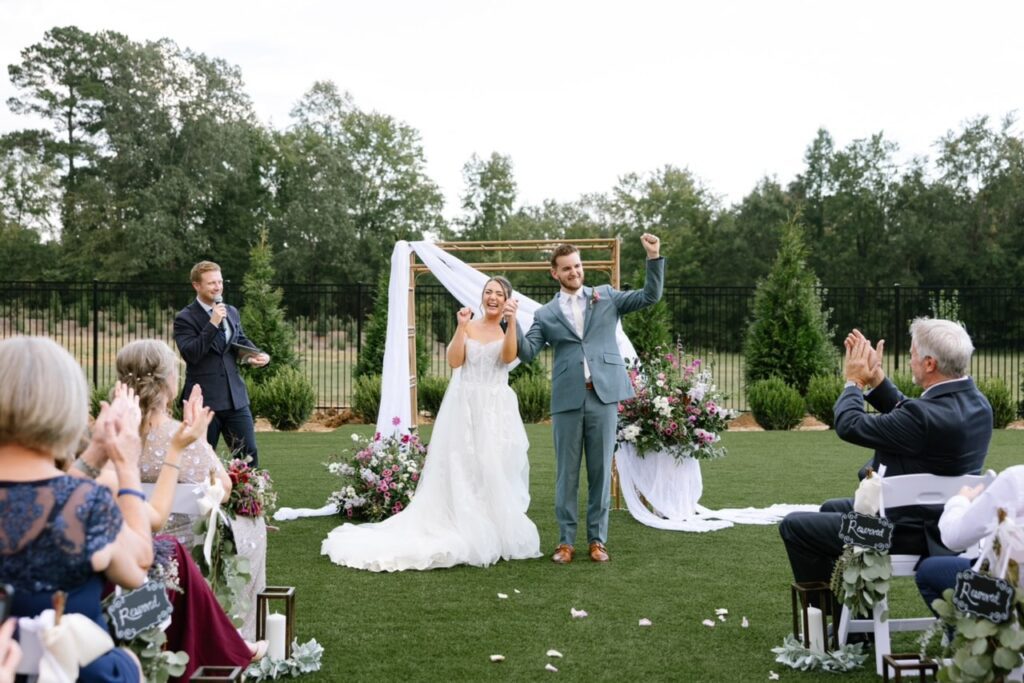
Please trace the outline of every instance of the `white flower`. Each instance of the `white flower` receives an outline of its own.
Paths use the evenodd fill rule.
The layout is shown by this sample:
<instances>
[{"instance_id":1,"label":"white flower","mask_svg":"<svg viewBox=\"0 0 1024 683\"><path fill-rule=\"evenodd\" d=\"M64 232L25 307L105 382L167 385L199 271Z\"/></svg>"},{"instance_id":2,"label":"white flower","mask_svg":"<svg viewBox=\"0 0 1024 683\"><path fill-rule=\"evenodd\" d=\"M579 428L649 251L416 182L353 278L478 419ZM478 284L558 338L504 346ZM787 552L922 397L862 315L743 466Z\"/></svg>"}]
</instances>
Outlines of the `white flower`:
<instances>
[{"instance_id":1,"label":"white flower","mask_svg":"<svg viewBox=\"0 0 1024 683\"><path fill-rule=\"evenodd\" d=\"M354 432L351 436L351 440L355 442L359 441L360 439L359 435L355 433Z\"/></svg>"},{"instance_id":2,"label":"white flower","mask_svg":"<svg viewBox=\"0 0 1024 683\"><path fill-rule=\"evenodd\" d=\"M636 440L640 433L642 428L636 424L632 424L627 426L622 430L623 438L627 441L632 442Z\"/></svg>"},{"instance_id":3,"label":"white flower","mask_svg":"<svg viewBox=\"0 0 1024 683\"><path fill-rule=\"evenodd\" d=\"M697 383L687 392L687 396L691 401L698 402L702 401L706 392L706 385L701 383Z\"/></svg>"},{"instance_id":4,"label":"white flower","mask_svg":"<svg viewBox=\"0 0 1024 683\"><path fill-rule=\"evenodd\" d=\"M672 413L671 405L670 405L668 397L660 396L653 399L654 408L665 417L670 417Z\"/></svg>"},{"instance_id":5,"label":"white flower","mask_svg":"<svg viewBox=\"0 0 1024 683\"><path fill-rule=\"evenodd\" d=\"M329 473L334 474L338 474L342 464L340 463L331 463L327 466Z\"/></svg>"},{"instance_id":6,"label":"white flower","mask_svg":"<svg viewBox=\"0 0 1024 683\"><path fill-rule=\"evenodd\" d=\"M655 383L657 387L662 388L666 385L664 381L659 379Z\"/></svg>"},{"instance_id":7,"label":"white flower","mask_svg":"<svg viewBox=\"0 0 1024 683\"><path fill-rule=\"evenodd\" d=\"M338 472L343 476L351 476L355 474L355 468L351 464L345 463L340 463L340 467L338 468Z\"/></svg>"}]
</instances>

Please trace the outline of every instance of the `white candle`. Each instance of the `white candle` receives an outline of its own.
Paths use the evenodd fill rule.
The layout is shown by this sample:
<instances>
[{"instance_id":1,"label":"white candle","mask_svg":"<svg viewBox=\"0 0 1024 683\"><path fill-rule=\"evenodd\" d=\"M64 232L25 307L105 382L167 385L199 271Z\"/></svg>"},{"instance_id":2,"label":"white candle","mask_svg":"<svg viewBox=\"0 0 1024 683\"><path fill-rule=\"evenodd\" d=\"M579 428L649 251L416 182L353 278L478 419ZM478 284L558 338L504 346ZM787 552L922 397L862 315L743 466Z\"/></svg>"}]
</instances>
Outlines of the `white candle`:
<instances>
[{"instance_id":1,"label":"white candle","mask_svg":"<svg viewBox=\"0 0 1024 683\"><path fill-rule=\"evenodd\" d=\"M267 614L266 621L266 635L269 642L268 654L272 659L281 660L285 659L286 619L284 615L276 613Z\"/></svg>"},{"instance_id":2,"label":"white candle","mask_svg":"<svg viewBox=\"0 0 1024 683\"><path fill-rule=\"evenodd\" d=\"M809 648L812 652L825 653L823 634L823 618L822 611L817 607L807 607L808 635Z\"/></svg>"}]
</instances>

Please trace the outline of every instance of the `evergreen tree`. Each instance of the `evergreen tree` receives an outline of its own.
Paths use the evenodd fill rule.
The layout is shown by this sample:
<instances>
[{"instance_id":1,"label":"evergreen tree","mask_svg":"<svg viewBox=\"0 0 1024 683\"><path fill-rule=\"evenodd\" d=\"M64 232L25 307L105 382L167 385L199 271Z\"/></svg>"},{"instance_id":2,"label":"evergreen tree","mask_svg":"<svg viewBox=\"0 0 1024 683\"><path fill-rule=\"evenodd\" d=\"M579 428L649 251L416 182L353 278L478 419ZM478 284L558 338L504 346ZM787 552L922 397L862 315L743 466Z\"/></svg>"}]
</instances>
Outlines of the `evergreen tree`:
<instances>
[{"instance_id":1,"label":"evergreen tree","mask_svg":"<svg viewBox=\"0 0 1024 683\"><path fill-rule=\"evenodd\" d=\"M783 227L779 250L774 265L766 278L758 283L753 306L753 318L748 328L745 344L746 384L777 375L804 395L811 377L817 374L833 374L839 357L831 342L832 334L828 322L828 315L816 290L817 279L806 263L806 250L801 229L793 220Z\"/></svg>"},{"instance_id":2,"label":"evergreen tree","mask_svg":"<svg viewBox=\"0 0 1024 683\"><path fill-rule=\"evenodd\" d=\"M295 331L285 319L285 312L281 305L283 293L281 289L272 287L271 282L275 274L272 264L273 254L268 242L267 230L260 230L259 240L250 251L250 263L243 280L242 288L245 296L245 304L240 313L244 330L251 341L258 347L270 355L272 362L263 368L254 368L245 364L240 364L241 373L257 385L263 385L282 370L288 367L298 369L299 365Z\"/></svg>"},{"instance_id":3,"label":"evergreen tree","mask_svg":"<svg viewBox=\"0 0 1024 683\"><path fill-rule=\"evenodd\" d=\"M376 294L373 311L367 320L366 336L356 364L353 370L353 379L358 379L365 376L382 374L385 342L387 335L388 309L388 295L390 270L382 270L378 278ZM416 342L416 377L422 379L430 365L430 351L421 331L417 327Z\"/></svg>"}]
</instances>

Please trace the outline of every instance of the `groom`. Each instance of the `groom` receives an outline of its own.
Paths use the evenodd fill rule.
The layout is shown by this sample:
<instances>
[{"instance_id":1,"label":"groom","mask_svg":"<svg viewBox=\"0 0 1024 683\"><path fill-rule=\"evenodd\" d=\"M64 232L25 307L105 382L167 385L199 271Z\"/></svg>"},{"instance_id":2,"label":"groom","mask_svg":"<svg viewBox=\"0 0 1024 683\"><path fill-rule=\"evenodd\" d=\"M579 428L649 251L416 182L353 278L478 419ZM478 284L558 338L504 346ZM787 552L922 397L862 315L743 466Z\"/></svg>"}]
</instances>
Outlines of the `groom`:
<instances>
[{"instance_id":1,"label":"groom","mask_svg":"<svg viewBox=\"0 0 1024 683\"><path fill-rule=\"evenodd\" d=\"M517 329L519 360L529 363L546 343L554 348L551 405L556 462L555 512L560 529L560 540L552 559L555 563L566 564L572 561L577 528L578 493L581 459L585 451L588 489L587 530L590 558L597 563L609 560L606 548L612 456L616 441L617 403L634 395L616 340L616 328L620 315L653 305L661 298L664 278L664 259L659 257L660 241L655 235L645 234L640 239L648 257L645 286L641 291L622 292L606 285L595 288L583 287L584 271L578 249L569 243L556 247L551 260L551 275L562 287L553 300L537 310L531 327L525 336Z\"/></svg>"}]
</instances>

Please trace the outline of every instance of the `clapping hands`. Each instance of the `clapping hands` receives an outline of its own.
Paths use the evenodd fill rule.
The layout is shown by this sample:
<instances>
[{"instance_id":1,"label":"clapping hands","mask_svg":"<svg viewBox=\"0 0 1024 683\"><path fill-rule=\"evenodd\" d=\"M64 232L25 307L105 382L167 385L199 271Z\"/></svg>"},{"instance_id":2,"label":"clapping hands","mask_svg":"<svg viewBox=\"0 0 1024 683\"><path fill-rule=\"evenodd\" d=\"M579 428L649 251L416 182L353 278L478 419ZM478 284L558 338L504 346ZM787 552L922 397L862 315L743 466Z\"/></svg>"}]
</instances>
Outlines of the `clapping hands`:
<instances>
[{"instance_id":1,"label":"clapping hands","mask_svg":"<svg viewBox=\"0 0 1024 683\"><path fill-rule=\"evenodd\" d=\"M878 386L885 378L882 362L885 341L880 339L873 349L870 342L859 330L854 329L847 336L844 342L846 351L844 373L847 380L853 381L862 386Z\"/></svg>"},{"instance_id":2,"label":"clapping hands","mask_svg":"<svg viewBox=\"0 0 1024 683\"><path fill-rule=\"evenodd\" d=\"M139 433L141 418L141 411L138 398L133 389L117 381L114 390L114 397L110 404L102 404L100 416L96 420L94 431L102 441L109 459L118 467L137 469L141 450L141 439Z\"/></svg>"},{"instance_id":3,"label":"clapping hands","mask_svg":"<svg viewBox=\"0 0 1024 683\"><path fill-rule=\"evenodd\" d=\"M203 399L201 387L197 384L193 386L189 398L184 402L182 421L178 428L171 438L171 445L177 449L182 450L201 438L205 439L208 427L214 416L213 410L203 406Z\"/></svg>"}]
</instances>

